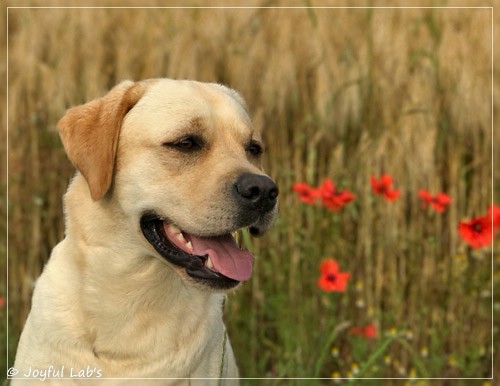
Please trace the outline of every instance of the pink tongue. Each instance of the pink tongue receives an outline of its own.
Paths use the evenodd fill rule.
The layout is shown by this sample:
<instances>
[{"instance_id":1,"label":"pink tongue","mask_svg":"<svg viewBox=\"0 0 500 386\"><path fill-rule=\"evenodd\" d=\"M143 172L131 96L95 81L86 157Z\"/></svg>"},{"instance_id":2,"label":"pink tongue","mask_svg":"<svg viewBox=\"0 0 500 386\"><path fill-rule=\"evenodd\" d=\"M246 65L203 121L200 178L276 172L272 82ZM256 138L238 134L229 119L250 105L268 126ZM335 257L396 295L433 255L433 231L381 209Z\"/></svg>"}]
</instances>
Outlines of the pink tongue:
<instances>
[{"instance_id":1,"label":"pink tongue","mask_svg":"<svg viewBox=\"0 0 500 386\"><path fill-rule=\"evenodd\" d=\"M228 235L209 238L201 238L191 235L188 236L193 246L193 254L200 256L208 255L213 263L215 270L225 276L238 281L246 281L250 279L253 269L253 255L248 251L241 250L236 243L232 236L229 233Z\"/></svg>"}]
</instances>

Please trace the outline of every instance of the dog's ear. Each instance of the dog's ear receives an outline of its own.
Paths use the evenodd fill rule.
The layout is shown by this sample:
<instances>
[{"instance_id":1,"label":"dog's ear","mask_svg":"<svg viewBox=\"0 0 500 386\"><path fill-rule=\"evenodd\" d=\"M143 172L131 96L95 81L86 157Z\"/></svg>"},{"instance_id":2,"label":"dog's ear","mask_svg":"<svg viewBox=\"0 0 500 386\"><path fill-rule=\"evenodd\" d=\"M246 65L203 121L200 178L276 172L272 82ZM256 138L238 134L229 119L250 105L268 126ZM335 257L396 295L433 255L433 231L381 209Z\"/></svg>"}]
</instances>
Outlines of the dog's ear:
<instances>
[{"instance_id":1,"label":"dog's ear","mask_svg":"<svg viewBox=\"0 0 500 386\"><path fill-rule=\"evenodd\" d=\"M139 100L142 96L145 88L143 84L130 81L123 81L112 89L104 97L96 99L83 105L69 109L57 125L66 153L73 164L85 178L89 186L92 199L96 201L102 199L108 191L112 183L115 160L120 130L124 116Z\"/></svg>"}]
</instances>

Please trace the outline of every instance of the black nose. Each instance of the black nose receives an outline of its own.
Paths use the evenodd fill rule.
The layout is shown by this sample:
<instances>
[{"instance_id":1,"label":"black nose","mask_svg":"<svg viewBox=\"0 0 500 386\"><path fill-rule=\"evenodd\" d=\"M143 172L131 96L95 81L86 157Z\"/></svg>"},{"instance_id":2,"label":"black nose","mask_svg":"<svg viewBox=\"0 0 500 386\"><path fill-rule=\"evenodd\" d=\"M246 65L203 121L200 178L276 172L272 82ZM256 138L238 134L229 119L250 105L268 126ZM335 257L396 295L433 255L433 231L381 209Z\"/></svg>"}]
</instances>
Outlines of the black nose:
<instances>
[{"instance_id":1,"label":"black nose","mask_svg":"<svg viewBox=\"0 0 500 386\"><path fill-rule=\"evenodd\" d=\"M252 209L259 210L266 212L270 210L275 206L279 192L278 193L278 188L274 182L268 176L246 173L240 176L234 185L234 190L237 201L242 205Z\"/></svg>"}]
</instances>

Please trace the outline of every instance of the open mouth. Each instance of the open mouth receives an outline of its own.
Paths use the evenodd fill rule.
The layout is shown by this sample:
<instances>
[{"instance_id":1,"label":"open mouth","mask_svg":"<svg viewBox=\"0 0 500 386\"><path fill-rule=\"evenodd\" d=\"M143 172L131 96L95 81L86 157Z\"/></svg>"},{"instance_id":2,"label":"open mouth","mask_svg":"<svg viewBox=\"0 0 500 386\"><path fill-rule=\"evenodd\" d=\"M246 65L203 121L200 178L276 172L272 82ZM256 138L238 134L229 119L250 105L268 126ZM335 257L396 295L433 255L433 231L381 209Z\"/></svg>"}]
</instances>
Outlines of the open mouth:
<instances>
[{"instance_id":1,"label":"open mouth","mask_svg":"<svg viewBox=\"0 0 500 386\"><path fill-rule=\"evenodd\" d=\"M253 256L250 252L240 249L230 233L212 237L199 237L183 231L173 224L165 221L155 214L145 214L140 221L141 230L148 241L161 256L171 263L184 269L189 276L196 281L216 289L228 289L234 287L243 281L250 280L253 268Z\"/></svg>"}]
</instances>

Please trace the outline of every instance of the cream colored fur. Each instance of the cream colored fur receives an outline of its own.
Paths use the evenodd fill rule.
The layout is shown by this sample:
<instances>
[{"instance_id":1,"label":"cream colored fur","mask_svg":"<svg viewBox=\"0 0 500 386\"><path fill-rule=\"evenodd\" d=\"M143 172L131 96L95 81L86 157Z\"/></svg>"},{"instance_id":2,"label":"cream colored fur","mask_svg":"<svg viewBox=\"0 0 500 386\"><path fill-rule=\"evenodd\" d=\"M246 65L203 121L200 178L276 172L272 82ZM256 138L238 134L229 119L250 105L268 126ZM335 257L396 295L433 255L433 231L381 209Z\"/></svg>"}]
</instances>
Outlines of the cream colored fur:
<instances>
[{"instance_id":1,"label":"cream colored fur","mask_svg":"<svg viewBox=\"0 0 500 386\"><path fill-rule=\"evenodd\" d=\"M36 370L49 371L54 378L45 380L44 384L72 384L72 380L59 380L60 375L69 378L83 370L94 379L84 384L102 383L102 378L163 378L155 380L106 379L105 384L219 385L219 380L194 378L218 378L222 366L225 385L237 385L238 372L229 339L224 340L225 328L222 317L225 294L193 284L184 272L163 260L145 239L139 227L139 218L144 209L153 208L173 221L182 229L201 236L226 231L232 227L230 220L236 209L228 203L226 190L230 181L243 172L263 174L258 161L249 159L243 145L251 139L261 141L252 126L242 98L233 91L215 84L158 79L136 83L128 81L119 84L104 97L69 110L59 124L62 139L69 157L79 171L72 181L64 199L66 222L66 237L55 247L34 291L32 307L21 337L15 363L18 374L12 385L30 383L23 376ZM165 148L164 143L200 130L209 141L209 152L199 159L189 160ZM275 210L264 223L264 227L270 226L276 214ZM102 372L89 374L89 369Z\"/></svg>"}]
</instances>

